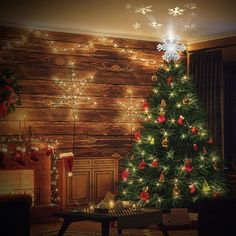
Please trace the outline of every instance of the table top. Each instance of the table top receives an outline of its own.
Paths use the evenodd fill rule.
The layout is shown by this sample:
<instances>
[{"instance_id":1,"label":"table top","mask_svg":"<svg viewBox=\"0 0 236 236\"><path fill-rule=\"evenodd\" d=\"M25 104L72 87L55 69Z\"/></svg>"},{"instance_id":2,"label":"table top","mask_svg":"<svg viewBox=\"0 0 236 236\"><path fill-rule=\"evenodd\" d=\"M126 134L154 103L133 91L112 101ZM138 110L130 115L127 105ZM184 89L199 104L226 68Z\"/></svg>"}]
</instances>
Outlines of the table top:
<instances>
[{"instance_id":1,"label":"table top","mask_svg":"<svg viewBox=\"0 0 236 236\"><path fill-rule=\"evenodd\" d=\"M139 210L134 210L129 208L121 210L110 210L107 212L97 212L93 210L89 210L88 208L84 208L82 209L74 209L58 212L53 214L54 216L63 217L67 216L82 217L91 217L89 218L98 217L104 218L117 217L124 216L139 215L143 215L151 213L156 213L161 215L161 211L159 209L155 208L143 208Z\"/></svg>"}]
</instances>

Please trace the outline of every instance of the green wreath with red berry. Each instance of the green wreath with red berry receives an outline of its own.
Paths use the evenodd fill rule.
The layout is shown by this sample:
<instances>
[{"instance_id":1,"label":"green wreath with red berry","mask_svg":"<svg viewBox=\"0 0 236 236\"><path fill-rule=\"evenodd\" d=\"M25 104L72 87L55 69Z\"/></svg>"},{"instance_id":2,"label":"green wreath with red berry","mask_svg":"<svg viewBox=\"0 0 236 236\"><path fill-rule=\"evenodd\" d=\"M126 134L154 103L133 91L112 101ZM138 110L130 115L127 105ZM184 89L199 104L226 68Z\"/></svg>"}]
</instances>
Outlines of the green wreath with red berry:
<instances>
[{"instance_id":1,"label":"green wreath with red berry","mask_svg":"<svg viewBox=\"0 0 236 236\"><path fill-rule=\"evenodd\" d=\"M9 113L15 110L16 105L20 105L21 104L19 96L20 87L13 71L9 69L4 69L0 74L0 118L2 118L6 116Z\"/></svg>"}]
</instances>

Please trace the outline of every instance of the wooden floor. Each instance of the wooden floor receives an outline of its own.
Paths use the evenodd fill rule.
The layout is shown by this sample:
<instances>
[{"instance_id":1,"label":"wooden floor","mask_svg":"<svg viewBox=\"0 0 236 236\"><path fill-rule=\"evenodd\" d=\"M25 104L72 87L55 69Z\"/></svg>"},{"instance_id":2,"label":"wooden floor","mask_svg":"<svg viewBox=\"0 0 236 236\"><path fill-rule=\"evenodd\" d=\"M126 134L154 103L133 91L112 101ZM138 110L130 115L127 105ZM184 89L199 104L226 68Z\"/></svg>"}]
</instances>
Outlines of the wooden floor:
<instances>
[{"instance_id":1,"label":"wooden floor","mask_svg":"<svg viewBox=\"0 0 236 236\"><path fill-rule=\"evenodd\" d=\"M78 236L85 236L83 235L90 236L89 232L95 232L99 234L101 233L100 224L92 222L75 222L70 225L68 229L68 232L72 231L75 232L79 231ZM53 232L58 231L62 223L49 223L47 224L35 224L31 226L31 236L38 236L51 235L50 232ZM122 235L127 236L162 236L162 233L157 229L134 229L130 230L124 230L122 234ZM174 231L173 230L169 231L169 236L197 236L197 230L176 230ZM110 230L111 235L116 235L117 233L116 228L111 227ZM73 234L73 235L77 235L77 234ZM92 233L90 234L93 235Z\"/></svg>"}]
</instances>

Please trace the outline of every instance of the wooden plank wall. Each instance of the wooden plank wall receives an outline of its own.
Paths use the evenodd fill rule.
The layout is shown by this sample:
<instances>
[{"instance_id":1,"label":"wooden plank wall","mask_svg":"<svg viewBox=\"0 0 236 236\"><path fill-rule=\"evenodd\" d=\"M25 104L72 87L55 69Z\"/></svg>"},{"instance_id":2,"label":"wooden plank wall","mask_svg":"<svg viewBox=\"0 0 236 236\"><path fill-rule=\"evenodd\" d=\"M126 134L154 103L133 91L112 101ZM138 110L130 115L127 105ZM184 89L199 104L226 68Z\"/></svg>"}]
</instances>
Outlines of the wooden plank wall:
<instances>
[{"instance_id":1,"label":"wooden plank wall","mask_svg":"<svg viewBox=\"0 0 236 236\"><path fill-rule=\"evenodd\" d=\"M18 122L25 118L32 127L34 137L57 139L59 143L59 152L71 151L73 140L73 121L70 107L63 107L53 108L50 103L63 94L60 88L51 81L55 78L66 79L69 69L69 63L73 61L75 70L79 78L89 75L94 74L94 80L85 87L85 94L98 104L94 105L83 103L79 105L79 117L76 123L76 157L107 156L117 153L122 156L126 155L131 146L131 141L129 120L123 120L124 109L120 106L119 102L128 102L127 90L131 89L134 102L142 102L151 92L151 76L155 72L162 62L161 53L156 50L157 42L153 42L115 38L103 38L95 36L57 32L37 31L4 27L0 27L0 68L10 68L15 71L22 89L20 95L23 104L5 118L0 120L0 135L10 137L18 134ZM131 57L127 50L138 50L138 56L150 60L155 60L157 64L151 65L136 58ZM133 125L135 131L141 127L137 119ZM78 46L79 43L80 48L73 50L63 50ZM57 51L53 49L54 45L62 50ZM125 52L120 51L125 47Z\"/></svg>"}]
</instances>

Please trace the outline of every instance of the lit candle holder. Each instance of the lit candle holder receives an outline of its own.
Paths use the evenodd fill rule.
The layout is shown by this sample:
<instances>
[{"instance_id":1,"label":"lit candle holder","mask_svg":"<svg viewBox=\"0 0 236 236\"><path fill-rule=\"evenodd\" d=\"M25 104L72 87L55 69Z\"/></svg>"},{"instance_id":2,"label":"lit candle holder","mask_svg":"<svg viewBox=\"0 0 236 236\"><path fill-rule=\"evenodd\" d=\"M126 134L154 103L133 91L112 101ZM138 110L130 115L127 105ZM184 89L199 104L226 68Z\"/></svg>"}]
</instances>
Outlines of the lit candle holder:
<instances>
[{"instance_id":1,"label":"lit candle holder","mask_svg":"<svg viewBox=\"0 0 236 236\"><path fill-rule=\"evenodd\" d=\"M89 211L93 212L94 210L94 205L95 204L91 203L89 205Z\"/></svg>"},{"instance_id":2,"label":"lit candle holder","mask_svg":"<svg viewBox=\"0 0 236 236\"><path fill-rule=\"evenodd\" d=\"M136 205L137 207L136 203L132 203L132 210L136 210Z\"/></svg>"},{"instance_id":3,"label":"lit candle holder","mask_svg":"<svg viewBox=\"0 0 236 236\"><path fill-rule=\"evenodd\" d=\"M109 204L109 208L112 209L113 209L115 204L114 201L110 201Z\"/></svg>"}]
</instances>

